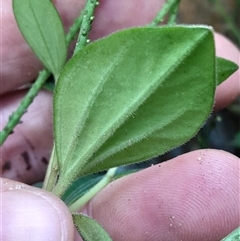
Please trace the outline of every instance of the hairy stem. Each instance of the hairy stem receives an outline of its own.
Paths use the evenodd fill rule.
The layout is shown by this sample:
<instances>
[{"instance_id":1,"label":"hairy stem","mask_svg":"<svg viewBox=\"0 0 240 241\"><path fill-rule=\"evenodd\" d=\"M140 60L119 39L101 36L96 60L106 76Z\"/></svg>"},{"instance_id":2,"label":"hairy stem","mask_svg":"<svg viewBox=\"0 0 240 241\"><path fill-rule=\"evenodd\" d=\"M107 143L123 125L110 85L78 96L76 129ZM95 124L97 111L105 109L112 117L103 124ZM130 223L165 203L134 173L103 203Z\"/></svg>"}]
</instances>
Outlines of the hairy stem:
<instances>
[{"instance_id":1,"label":"hairy stem","mask_svg":"<svg viewBox=\"0 0 240 241\"><path fill-rule=\"evenodd\" d=\"M0 145L2 145L7 138L13 131L14 127L19 123L20 123L20 120L24 113L26 113L28 108L35 98L42 87L46 80L50 75L50 73L48 70L44 70L40 72L38 77L34 84L33 84L28 92L24 97L16 111L12 113L9 117L8 123L6 125L0 133Z\"/></svg>"},{"instance_id":2,"label":"hairy stem","mask_svg":"<svg viewBox=\"0 0 240 241\"><path fill-rule=\"evenodd\" d=\"M176 2L174 6L173 6L170 13L169 12L169 16L167 24L170 25L176 24L177 13L178 13L180 1L181 0L177 1Z\"/></svg>"},{"instance_id":3,"label":"hairy stem","mask_svg":"<svg viewBox=\"0 0 240 241\"><path fill-rule=\"evenodd\" d=\"M91 29L92 23L92 22L94 19L94 13L96 6L100 5L99 4L98 0L87 0L85 8L83 12L82 24L81 25L80 30L77 41L75 49L74 54L76 53L85 46L89 41L88 36Z\"/></svg>"},{"instance_id":4,"label":"hairy stem","mask_svg":"<svg viewBox=\"0 0 240 241\"><path fill-rule=\"evenodd\" d=\"M165 4L164 4L162 8L157 14L153 21L148 25L146 26L157 26L161 23L162 23L166 15L171 11L177 7L180 2L180 0L167 0Z\"/></svg>"},{"instance_id":5,"label":"hairy stem","mask_svg":"<svg viewBox=\"0 0 240 241\"><path fill-rule=\"evenodd\" d=\"M55 149L55 145L54 145L51 156L45 177L43 185L43 189L44 189L51 192L53 189L57 181L59 172L57 157Z\"/></svg>"},{"instance_id":6,"label":"hairy stem","mask_svg":"<svg viewBox=\"0 0 240 241\"><path fill-rule=\"evenodd\" d=\"M101 190L108 184L112 181L117 169L117 167L116 167L108 170L108 171L102 179L93 187L85 194L80 198L72 204L69 207L69 208L71 212L75 212L82 208L85 204L89 201Z\"/></svg>"},{"instance_id":7,"label":"hairy stem","mask_svg":"<svg viewBox=\"0 0 240 241\"><path fill-rule=\"evenodd\" d=\"M82 10L78 18L76 18L73 24L70 28L68 34L66 36L66 42L68 46L75 38L79 30L82 23L83 17L83 12Z\"/></svg>"},{"instance_id":8,"label":"hairy stem","mask_svg":"<svg viewBox=\"0 0 240 241\"><path fill-rule=\"evenodd\" d=\"M7 138L13 131L15 127L20 121L20 120L30 105L33 101L33 100L37 95L40 90L50 75L51 74L48 70L44 70L39 73L39 75L35 82L31 87L28 92L24 97L19 106L17 110L10 115L9 118L8 122L4 128L0 133L0 147L4 143ZM82 20L83 14L81 13L78 18L74 21L74 23L66 36L66 40L68 46L69 45L76 35L79 30Z\"/></svg>"}]
</instances>

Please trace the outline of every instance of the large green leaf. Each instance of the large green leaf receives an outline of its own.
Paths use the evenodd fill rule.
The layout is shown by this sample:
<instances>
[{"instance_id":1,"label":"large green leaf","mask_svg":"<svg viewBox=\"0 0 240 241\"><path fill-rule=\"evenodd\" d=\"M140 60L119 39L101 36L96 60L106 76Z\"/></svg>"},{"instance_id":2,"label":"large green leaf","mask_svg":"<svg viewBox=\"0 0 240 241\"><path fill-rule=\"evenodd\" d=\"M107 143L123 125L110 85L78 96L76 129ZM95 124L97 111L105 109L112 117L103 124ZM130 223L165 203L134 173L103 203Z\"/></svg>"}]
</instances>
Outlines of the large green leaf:
<instances>
[{"instance_id":1,"label":"large green leaf","mask_svg":"<svg viewBox=\"0 0 240 241\"><path fill-rule=\"evenodd\" d=\"M88 46L74 56L64 69L60 77L56 88L54 100L54 118L56 147L60 168L59 182L54 193L60 194L77 177L110 167L137 162L159 155L185 142L195 135L210 113L213 103L216 84L215 75L215 57L213 35L212 30L206 27L171 26L173 27L150 28L139 28L121 31Z\"/></svg>"},{"instance_id":2,"label":"large green leaf","mask_svg":"<svg viewBox=\"0 0 240 241\"><path fill-rule=\"evenodd\" d=\"M73 214L73 217L74 223L77 229L83 240L84 241L112 241L112 239L110 237L100 224L99 224L93 219L89 217L82 214Z\"/></svg>"},{"instance_id":3,"label":"large green leaf","mask_svg":"<svg viewBox=\"0 0 240 241\"><path fill-rule=\"evenodd\" d=\"M34 52L48 70L52 72L57 77L65 62L67 54L67 48L65 38L64 30L59 16L55 8L50 0L13 0L13 8L16 19L20 30L25 39Z\"/></svg>"}]
</instances>

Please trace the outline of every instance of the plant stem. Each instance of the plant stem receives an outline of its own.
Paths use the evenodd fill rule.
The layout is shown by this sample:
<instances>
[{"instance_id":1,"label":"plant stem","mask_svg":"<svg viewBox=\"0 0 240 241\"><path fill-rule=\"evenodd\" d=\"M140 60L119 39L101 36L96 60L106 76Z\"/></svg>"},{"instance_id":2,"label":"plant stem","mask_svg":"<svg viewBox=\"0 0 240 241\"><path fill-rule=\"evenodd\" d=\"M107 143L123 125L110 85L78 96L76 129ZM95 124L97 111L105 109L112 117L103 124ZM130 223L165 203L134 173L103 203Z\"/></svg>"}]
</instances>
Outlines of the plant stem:
<instances>
[{"instance_id":1,"label":"plant stem","mask_svg":"<svg viewBox=\"0 0 240 241\"><path fill-rule=\"evenodd\" d=\"M19 123L20 123L20 120L24 113L26 113L29 106L31 104L48 77L50 76L50 72L48 70L44 70L40 72L38 77L37 79L28 92L24 97L16 111L12 113L9 117L9 118L8 122L4 128L0 133L0 145L2 145L7 138L13 131L14 127Z\"/></svg>"},{"instance_id":2,"label":"plant stem","mask_svg":"<svg viewBox=\"0 0 240 241\"><path fill-rule=\"evenodd\" d=\"M146 26L157 26L161 23L162 23L165 17L171 10L176 8L179 5L180 1L181 0L167 0L165 4L164 4L162 8L158 13L152 22L148 25Z\"/></svg>"},{"instance_id":3,"label":"plant stem","mask_svg":"<svg viewBox=\"0 0 240 241\"><path fill-rule=\"evenodd\" d=\"M39 75L35 82L31 87L28 92L24 97L19 106L17 110L10 115L9 118L8 122L4 128L0 133L0 147L4 143L7 138L13 131L15 127L20 121L20 120L30 105L33 101L33 100L37 95L40 90L50 75L50 73L48 70L44 70L39 73ZM68 46L69 45L76 35L82 22L82 16L83 14L81 13L78 18L77 18L66 36L66 40Z\"/></svg>"},{"instance_id":4,"label":"plant stem","mask_svg":"<svg viewBox=\"0 0 240 241\"><path fill-rule=\"evenodd\" d=\"M176 24L177 13L178 13L180 1L181 0L177 1L176 2L171 11L169 14L169 16L167 24L170 25Z\"/></svg>"},{"instance_id":5,"label":"plant stem","mask_svg":"<svg viewBox=\"0 0 240 241\"><path fill-rule=\"evenodd\" d=\"M44 189L51 192L53 189L57 181L59 172L58 167L58 163L55 149L55 145L54 144L51 156L45 177L43 185L43 189Z\"/></svg>"},{"instance_id":6,"label":"plant stem","mask_svg":"<svg viewBox=\"0 0 240 241\"><path fill-rule=\"evenodd\" d=\"M108 184L112 181L117 169L117 167L116 167L108 170L108 171L102 179L93 187L85 194L80 198L72 204L69 207L69 208L71 212L75 212L82 208L86 203L90 200L102 189Z\"/></svg>"},{"instance_id":7,"label":"plant stem","mask_svg":"<svg viewBox=\"0 0 240 241\"><path fill-rule=\"evenodd\" d=\"M94 11L95 9L99 4L98 0L87 0L85 8L83 13L83 17L82 22L79 33L75 49L74 54L76 53L85 46L89 41L88 36L91 29L92 22L94 19Z\"/></svg>"},{"instance_id":8,"label":"plant stem","mask_svg":"<svg viewBox=\"0 0 240 241\"><path fill-rule=\"evenodd\" d=\"M76 35L79 30L82 23L83 17L83 12L82 10L78 18L76 18L73 24L70 28L68 34L66 36L66 42L68 46L74 39L75 39Z\"/></svg>"}]
</instances>

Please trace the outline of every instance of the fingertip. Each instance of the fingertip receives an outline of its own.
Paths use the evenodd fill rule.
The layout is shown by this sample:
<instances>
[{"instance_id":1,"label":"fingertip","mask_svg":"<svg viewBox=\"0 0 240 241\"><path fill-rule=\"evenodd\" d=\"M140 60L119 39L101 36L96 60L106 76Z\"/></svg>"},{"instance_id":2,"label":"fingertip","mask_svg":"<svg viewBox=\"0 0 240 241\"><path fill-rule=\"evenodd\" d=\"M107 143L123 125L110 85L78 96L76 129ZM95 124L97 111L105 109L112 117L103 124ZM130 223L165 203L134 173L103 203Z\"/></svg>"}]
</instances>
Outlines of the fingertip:
<instances>
[{"instance_id":1,"label":"fingertip","mask_svg":"<svg viewBox=\"0 0 240 241\"><path fill-rule=\"evenodd\" d=\"M114 240L191 240L199 241L202 240L208 241L219 240L225 236L239 225L239 202L238 198L239 192L239 159L231 154L222 151L212 150L199 150L178 157L165 163L159 164L152 167L118 180L109 185L92 200L85 211L101 223L107 230Z\"/></svg>"},{"instance_id":2,"label":"fingertip","mask_svg":"<svg viewBox=\"0 0 240 241\"><path fill-rule=\"evenodd\" d=\"M1 196L2 200L1 205L1 210L2 224L0 228L1 230L1 240L34 240L38 241L49 240L58 241L60 240L65 241L74 239L74 229L70 212L63 202L52 194L37 188L31 187L24 184L8 180L9 179L1 179Z\"/></svg>"}]
</instances>

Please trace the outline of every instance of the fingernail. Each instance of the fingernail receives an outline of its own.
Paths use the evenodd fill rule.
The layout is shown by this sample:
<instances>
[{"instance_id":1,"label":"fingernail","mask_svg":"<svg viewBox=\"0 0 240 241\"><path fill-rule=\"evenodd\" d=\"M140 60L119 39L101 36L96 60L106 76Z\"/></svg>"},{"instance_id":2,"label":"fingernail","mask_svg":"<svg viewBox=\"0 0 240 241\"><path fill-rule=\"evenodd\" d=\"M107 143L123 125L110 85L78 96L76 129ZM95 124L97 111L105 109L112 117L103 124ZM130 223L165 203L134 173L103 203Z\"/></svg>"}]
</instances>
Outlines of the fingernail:
<instances>
[{"instance_id":1,"label":"fingernail","mask_svg":"<svg viewBox=\"0 0 240 241\"><path fill-rule=\"evenodd\" d=\"M30 240L41 241L47 240L58 241L73 240L74 229L73 228L71 215L63 203L51 194L41 191L34 192L29 190L8 190L0 194L2 199L1 208L1 212L2 222L0 226L0 240L9 241L17 240L22 241Z\"/></svg>"}]
</instances>

